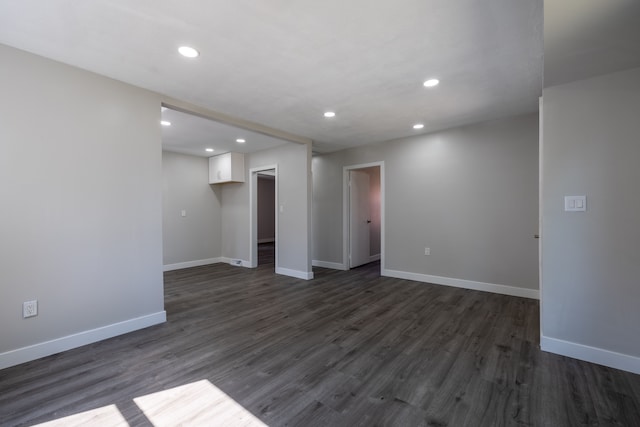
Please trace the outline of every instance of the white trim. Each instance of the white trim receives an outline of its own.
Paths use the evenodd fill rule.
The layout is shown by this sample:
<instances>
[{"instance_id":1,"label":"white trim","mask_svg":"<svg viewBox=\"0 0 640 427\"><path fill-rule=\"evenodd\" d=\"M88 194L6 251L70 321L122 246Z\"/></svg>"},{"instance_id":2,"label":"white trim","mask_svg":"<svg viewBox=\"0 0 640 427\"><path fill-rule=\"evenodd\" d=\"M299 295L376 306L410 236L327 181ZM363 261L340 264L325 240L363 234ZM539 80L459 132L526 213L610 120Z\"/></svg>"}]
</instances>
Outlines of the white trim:
<instances>
[{"instance_id":1,"label":"white trim","mask_svg":"<svg viewBox=\"0 0 640 427\"><path fill-rule=\"evenodd\" d=\"M435 284L488 292L526 298L539 299L539 291L534 289L520 288L511 286L474 281L415 273L409 272L382 269L381 275L391 277Z\"/></svg>"},{"instance_id":2,"label":"white trim","mask_svg":"<svg viewBox=\"0 0 640 427\"><path fill-rule=\"evenodd\" d=\"M234 260L239 260L236 258L221 257L220 259L221 261L220 262L229 264L233 266L238 266L237 264L233 263ZM251 265L249 261L240 259L241 263L239 266L245 267L246 268L251 268Z\"/></svg>"},{"instance_id":3,"label":"white trim","mask_svg":"<svg viewBox=\"0 0 640 427\"><path fill-rule=\"evenodd\" d=\"M345 264L332 262L316 260L312 260L312 266L313 266L332 269L345 271L349 269L347 267Z\"/></svg>"},{"instance_id":4,"label":"white trim","mask_svg":"<svg viewBox=\"0 0 640 427\"><path fill-rule=\"evenodd\" d=\"M379 254L375 254L377 255L370 255L369 260L369 262L372 262L377 261L381 259L381 255Z\"/></svg>"},{"instance_id":5,"label":"white trim","mask_svg":"<svg viewBox=\"0 0 640 427\"><path fill-rule=\"evenodd\" d=\"M343 264L349 268L350 262L350 251L349 228L349 211L350 203L349 196L350 198L349 177L349 171L348 167L343 167L343 222L342 226L343 242Z\"/></svg>"},{"instance_id":6,"label":"white trim","mask_svg":"<svg viewBox=\"0 0 640 427\"><path fill-rule=\"evenodd\" d=\"M600 348L585 345L577 343L549 337L541 336L541 350L569 357L634 373L640 375L640 357L632 356Z\"/></svg>"},{"instance_id":7,"label":"white trim","mask_svg":"<svg viewBox=\"0 0 640 427\"><path fill-rule=\"evenodd\" d=\"M222 258L218 257L219 258L214 258L198 260L184 262L164 265L163 270L164 272L193 267L213 264L222 262Z\"/></svg>"},{"instance_id":8,"label":"white trim","mask_svg":"<svg viewBox=\"0 0 640 427\"><path fill-rule=\"evenodd\" d=\"M162 311L155 313L97 328L55 339L5 352L0 354L0 369L6 368L37 359L110 338L158 324L166 322L166 311Z\"/></svg>"},{"instance_id":9,"label":"white trim","mask_svg":"<svg viewBox=\"0 0 640 427\"><path fill-rule=\"evenodd\" d=\"M257 242L259 244L264 243L268 243L275 242L275 237L271 237L273 238L268 238L258 239Z\"/></svg>"},{"instance_id":10,"label":"white trim","mask_svg":"<svg viewBox=\"0 0 640 427\"><path fill-rule=\"evenodd\" d=\"M385 161L374 162L345 166L343 168L343 259L343 263L346 267L350 265L349 256L350 245L349 238L349 171L354 170L372 167L379 167L380 175L380 247L381 272L385 269L386 226L385 211L385 196L386 192L385 179Z\"/></svg>"},{"instance_id":11,"label":"white trim","mask_svg":"<svg viewBox=\"0 0 640 427\"><path fill-rule=\"evenodd\" d=\"M543 100L543 96L539 96L539 162L538 176L539 177L538 190L538 264L540 301L539 310L539 321L540 335L544 335L543 319L544 321L544 311L543 296L544 290L543 277L543 248L544 242L542 234L543 232L544 193L544 169L543 164L544 158L543 154L544 146L544 116L543 111L544 105Z\"/></svg>"},{"instance_id":12,"label":"white trim","mask_svg":"<svg viewBox=\"0 0 640 427\"><path fill-rule=\"evenodd\" d=\"M280 267L276 267L275 272L275 273L305 280L310 280L314 278L313 272L306 272L295 270Z\"/></svg>"}]
</instances>

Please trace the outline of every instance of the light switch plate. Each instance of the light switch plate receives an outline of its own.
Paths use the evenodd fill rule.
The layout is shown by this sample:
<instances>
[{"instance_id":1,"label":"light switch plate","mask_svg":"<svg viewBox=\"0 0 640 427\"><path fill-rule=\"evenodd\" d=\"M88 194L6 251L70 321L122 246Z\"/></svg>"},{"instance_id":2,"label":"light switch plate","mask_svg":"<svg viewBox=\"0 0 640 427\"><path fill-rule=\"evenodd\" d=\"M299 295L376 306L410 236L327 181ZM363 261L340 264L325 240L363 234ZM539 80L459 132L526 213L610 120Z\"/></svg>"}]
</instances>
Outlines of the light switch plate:
<instances>
[{"instance_id":1,"label":"light switch plate","mask_svg":"<svg viewBox=\"0 0 640 427\"><path fill-rule=\"evenodd\" d=\"M564 196L564 210L571 212L586 211L586 196Z\"/></svg>"}]
</instances>

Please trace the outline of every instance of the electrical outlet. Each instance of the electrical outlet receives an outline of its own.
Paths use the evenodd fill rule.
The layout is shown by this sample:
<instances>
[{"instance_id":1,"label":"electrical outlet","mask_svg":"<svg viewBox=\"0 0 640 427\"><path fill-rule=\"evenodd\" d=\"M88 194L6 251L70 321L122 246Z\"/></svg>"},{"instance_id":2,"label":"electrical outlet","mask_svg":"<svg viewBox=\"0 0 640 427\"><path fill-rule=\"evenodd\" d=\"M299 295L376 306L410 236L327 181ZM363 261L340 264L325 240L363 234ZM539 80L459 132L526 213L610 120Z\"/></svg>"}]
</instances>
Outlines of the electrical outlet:
<instances>
[{"instance_id":1,"label":"electrical outlet","mask_svg":"<svg viewBox=\"0 0 640 427\"><path fill-rule=\"evenodd\" d=\"M38 304L37 300L31 300L33 301L29 301L23 302L23 318L34 317L32 316L37 316L38 312Z\"/></svg>"},{"instance_id":2,"label":"electrical outlet","mask_svg":"<svg viewBox=\"0 0 640 427\"><path fill-rule=\"evenodd\" d=\"M426 247L425 246L424 254L426 255L430 255L430 248Z\"/></svg>"}]
</instances>

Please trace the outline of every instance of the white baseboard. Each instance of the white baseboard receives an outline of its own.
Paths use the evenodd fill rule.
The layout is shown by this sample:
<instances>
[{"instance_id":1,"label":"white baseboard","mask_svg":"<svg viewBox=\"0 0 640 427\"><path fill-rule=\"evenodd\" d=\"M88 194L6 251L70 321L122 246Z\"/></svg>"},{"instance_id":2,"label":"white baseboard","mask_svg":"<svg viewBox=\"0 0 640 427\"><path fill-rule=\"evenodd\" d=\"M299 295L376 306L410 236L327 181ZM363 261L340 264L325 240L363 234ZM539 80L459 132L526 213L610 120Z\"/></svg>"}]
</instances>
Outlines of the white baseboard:
<instances>
[{"instance_id":1,"label":"white baseboard","mask_svg":"<svg viewBox=\"0 0 640 427\"><path fill-rule=\"evenodd\" d=\"M275 242L275 238L271 237L273 238L266 238L258 239L257 242L258 244L263 243L270 243Z\"/></svg>"},{"instance_id":2,"label":"white baseboard","mask_svg":"<svg viewBox=\"0 0 640 427\"><path fill-rule=\"evenodd\" d=\"M385 276L430 283L449 286L495 293L513 296L535 299L539 299L539 291L535 289L520 288L504 285L473 281L468 280L428 275L423 274L400 271L386 269L382 269L381 275Z\"/></svg>"},{"instance_id":3,"label":"white baseboard","mask_svg":"<svg viewBox=\"0 0 640 427\"><path fill-rule=\"evenodd\" d=\"M313 260L312 262L312 266L313 266L332 269L345 271L348 270L348 269L345 264L341 263L330 262L317 260Z\"/></svg>"},{"instance_id":4,"label":"white baseboard","mask_svg":"<svg viewBox=\"0 0 640 427\"><path fill-rule=\"evenodd\" d=\"M166 311L159 312L113 324L59 338L6 352L0 354L0 369L6 368L54 354L110 338L154 325L166 322Z\"/></svg>"},{"instance_id":5,"label":"white baseboard","mask_svg":"<svg viewBox=\"0 0 640 427\"><path fill-rule=\"evenodd\" d=\"M640 374L640 357L632 356L603 349L563 340L559 339L541 336L541 349L544 351L566 356L585 361L610 367L638 374Z\"/></svg>"},{"instance_id":6,"label":"white baseboard","mask_svg":"<svg viewBox=\"0 0 640 427\"><path fill-rule=\"evenodd\" d=\"M305 280L309 280L313 279L313 272L307 272L289 269L280 267L276 267L275 272L276 274L280 274L288 276Z\"/></svg>"},{"instance_id":7,"label":"white baseboard","mask_svg":"<svg viewBox=\"0 0 640 427\"><path fill-rule=\"evenodd\" d=\"M241 264L239 265L232 262L239 259L234 259L226 257L221 257L219 262L226 263L227 263L234 266L241 266L246 268L250 268L251 266L249 262L250 261L242 260L240 258Z\"/></svg>"},{"instance_id":8,"label":"white baseboard","mask_svg":"<svg viewBox=\"0 0 640 427\"><path fill-rule=\"evenodd\" d=\"M312 266L327 268L332 269L346 271L350 269L343 263L330 262L326 261L314 260L312 262ZM377 261L381 259L381 254L377 254L369 257L369 262Z\"/></svg>"},{"instance_id":9,"label":"white baseboard","mask_svg":"<svg viewBox=\"0 0 640 427\"><path fill-rule=\"evenodd\" d=\"M163 271L171 271L180 269L200 266L218 263L222 262L222 258L218 257L219 258L214 258L198 260L191 261L171 264L163 265Z\"/></svg>"}]
</instances>

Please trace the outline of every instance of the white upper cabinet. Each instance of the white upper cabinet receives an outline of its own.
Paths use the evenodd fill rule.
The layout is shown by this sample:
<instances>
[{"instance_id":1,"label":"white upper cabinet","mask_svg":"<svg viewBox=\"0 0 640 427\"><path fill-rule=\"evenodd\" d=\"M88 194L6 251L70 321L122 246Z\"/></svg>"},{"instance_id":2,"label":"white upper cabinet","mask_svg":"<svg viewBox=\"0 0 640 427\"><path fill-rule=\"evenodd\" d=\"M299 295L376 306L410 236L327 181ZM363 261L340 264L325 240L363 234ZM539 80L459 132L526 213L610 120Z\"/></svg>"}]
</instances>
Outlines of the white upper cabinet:
<instances>
[{"instance_id":1,"label":"white upper cabinet","mask_svg":"<svg viewBox=\"0 0 640 427\"><path fill-rule=\"evenodd\" d=\"M209 158L209 184L217 184L231 182L245 182L244 159L244 154L240 153L230 152L225 154L214 156Z\"/></svg>"}]
</instances>

